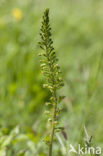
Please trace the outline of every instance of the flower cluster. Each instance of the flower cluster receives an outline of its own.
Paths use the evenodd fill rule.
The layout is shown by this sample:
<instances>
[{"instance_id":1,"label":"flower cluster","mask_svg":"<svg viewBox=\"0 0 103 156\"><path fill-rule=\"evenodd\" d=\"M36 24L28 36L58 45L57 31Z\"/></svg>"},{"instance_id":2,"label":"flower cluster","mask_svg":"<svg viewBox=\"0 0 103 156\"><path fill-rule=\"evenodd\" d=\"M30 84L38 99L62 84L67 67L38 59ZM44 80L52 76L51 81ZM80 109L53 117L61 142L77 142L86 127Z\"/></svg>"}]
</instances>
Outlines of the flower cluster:
<instances>
[{"instance_id":1,"label":"flower cluster","mask_svg":"<svg viewBox=\"0 0 103 156\"><path fill-rule=\"evenodd\" d=\"M43 87L48 88L50 90L51 94L50 101L45 104L47 105L51 105L53 109L53 111L46 111L46 115L47 114L51 117L52 115L52 118L49 118L49 120L51 124L51 128L50 139L48 139L46 140L49 145L49 156L53 155L52 154L52 146L54 133L63 129L63 127L59 127L57 126L58 124L57 118L61 111L61 109L57 107L57 104L65 97L63 96L57 96L57 90L61 88L64 85L63 80L61 76L61 72L60 67L58 64L58 59L57 59L55 50L53 46L53 42L52 38L51 29L49 21L49 9L46 9L44 13L43 18L40 35L41 37L41 41L39 43L41 50L42 48L42 53L38 54L40 55L42 59L40 60L41 64L41 69L43 74L46 78L46 84L43 85Z\"/></svg>"},{"instance_id":2,"label":"flower cluster","mask_svg":"<svg viewBox=\"0 0 103 156\"><path fill-rule=\"evenodd\" d=\"M41 61L41 63L42 73L46 76L47 80L47 84L46 84L43 86L49 88L52 93L54 90L55 88L55 90L60 88L64 85L63 82L61 75L60 67L57 62L58 62L58 60L56 56L55 50L53 46L53 42L51 36L51 28L49 22L49 9L45 9L47 10L44 13L43 20L42 24L41 31L40 35L42 40L43 41L39 42L40 47L43 49L43 52L39 55L44 57L43 58Z\"/></svg>"}]
</instances>

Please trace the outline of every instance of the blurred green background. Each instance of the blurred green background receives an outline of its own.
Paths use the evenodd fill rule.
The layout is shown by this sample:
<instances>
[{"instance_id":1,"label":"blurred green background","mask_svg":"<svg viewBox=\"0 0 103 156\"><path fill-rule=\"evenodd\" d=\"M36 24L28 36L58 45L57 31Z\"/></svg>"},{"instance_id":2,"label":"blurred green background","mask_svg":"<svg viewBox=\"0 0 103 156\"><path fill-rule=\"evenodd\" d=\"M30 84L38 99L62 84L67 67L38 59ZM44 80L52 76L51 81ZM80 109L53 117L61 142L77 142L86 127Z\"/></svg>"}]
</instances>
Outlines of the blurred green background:
<instances>
[{"instance_id":1,"label":"blurred green background","mask_svg":"<svg viewBox=\"0 0 103 156\"><path fill-rule=\"evenodd\" d=\"M37 156L43 156L47 155L47 146L42 141L48 130L47 118L44 113L45 107L45 102L48 100L49 94L48 90L43 89L42 85L44 80L41 74L38 54L40 51L38 43L40 39L39 35L43 11L47 8L50 8L50 17L54 44L62 71L65 83L65 87L61 90L61 94L66 96L62 104L64 108L60 121L61 124L66 126L66 132L68 136L68 140L66 144L62 134L57 135L58 143L55 144L54 149L59 156L65 155L64 145L72 143L76 145L83 142L85 135L83 128L85 124L89 134L93 136L93 143L103 148L103 0L64 0L23 0L0 0L0 118L1 136L9 136L12 129L16 126L20 126L20 133L27 135L32 142L33 146L33 149L30 155L34 154ZM18 151L22 150L20 145L18 145L12 150L12 145L7 155L14 156L19 156ZM28 154L24 150L21 156ZM64 147L60 142L61 138Z\"/></svg>"}]
</instances>

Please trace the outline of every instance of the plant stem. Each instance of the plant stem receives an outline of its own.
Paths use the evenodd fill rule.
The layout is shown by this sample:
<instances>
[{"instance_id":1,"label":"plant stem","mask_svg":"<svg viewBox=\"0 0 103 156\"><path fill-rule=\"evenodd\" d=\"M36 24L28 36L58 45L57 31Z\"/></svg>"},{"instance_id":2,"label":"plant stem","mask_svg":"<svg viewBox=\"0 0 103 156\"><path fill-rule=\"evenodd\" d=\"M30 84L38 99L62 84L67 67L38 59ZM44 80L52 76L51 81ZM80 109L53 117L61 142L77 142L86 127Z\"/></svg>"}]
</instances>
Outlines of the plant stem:
<instances>
[{"instance_id":1,"label":"plant stem","mask_svg":"<svg viewBox=\"0 0 103 156\"><path fill-rule=\"evenodd\" d=\"M55 103L54 102L53 112L52 123L52 127L50 137L50 141L49 152L49 156L52 156L52 152L53 140L55 127L55 123L54 123L56 119L56 115L57 103L56 91L54 91Z\"/></svg>"}]
</instances>

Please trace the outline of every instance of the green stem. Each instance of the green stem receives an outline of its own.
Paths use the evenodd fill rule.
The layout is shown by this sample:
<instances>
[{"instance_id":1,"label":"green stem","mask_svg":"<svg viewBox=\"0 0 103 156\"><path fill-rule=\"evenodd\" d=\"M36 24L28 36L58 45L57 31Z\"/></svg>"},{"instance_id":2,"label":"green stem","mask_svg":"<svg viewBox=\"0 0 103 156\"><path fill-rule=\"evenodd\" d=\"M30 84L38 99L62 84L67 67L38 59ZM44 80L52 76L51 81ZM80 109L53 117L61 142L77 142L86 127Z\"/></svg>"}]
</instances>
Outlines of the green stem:
<instances>
[{"instance_id":1,"label":"green stem","mask_svg":"<svg viewBox=\"0 0 103 156\"><path fill-rule=\"evenodd\" d=\"M54 102L53 112L52 125L52 127L50 137L50 141L49 152L49 156L52 156L52 152L53 140L55 127L55 123L54 123L56 119L56 113L57 105L57 101L56 92L54 90L55 103Z\"/></svg>"},{"instance_id":2,"label":"green stem","mask_svg":"<svg viewBox=\"0 0 103 156\"><path fill-rule=\"evenodd\" d=\"M56 121L56 112L57 106L57 102L56 89L54 88L55 82L54 77L54 73L52 76L52 84L54 92L53 90L53 96L55 100L54 104L53 105L53 113L52 122L52 126L50 136L50 141L49 152L49 156L52 156L52 152L53 140L54 134L55 126L54 122ZM49 64L50 72L53 73L53 71L52 64ZM50 62L50 60L47 52L48 50L46 46L46 51L48 62Z\"/></svg>"}]
</instances>

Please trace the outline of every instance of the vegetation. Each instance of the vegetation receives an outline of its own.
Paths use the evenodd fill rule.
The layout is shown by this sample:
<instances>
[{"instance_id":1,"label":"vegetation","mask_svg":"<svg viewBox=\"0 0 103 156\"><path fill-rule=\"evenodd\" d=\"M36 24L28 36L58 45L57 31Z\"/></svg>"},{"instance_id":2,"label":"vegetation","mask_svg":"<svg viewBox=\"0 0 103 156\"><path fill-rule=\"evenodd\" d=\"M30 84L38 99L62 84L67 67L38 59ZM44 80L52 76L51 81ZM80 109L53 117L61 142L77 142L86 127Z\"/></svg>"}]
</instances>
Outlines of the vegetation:
<instances>
[{"instance_id":1,"label":"vegetation","mask_svg":"<svg viewBox=\"0 0 103 156\"><path fill-rule=\"evenodd\" d=\"M43 86L48 88L49 89L51 93L50 102L47 102L46 105L52 105L53 109L52 113L51 115L51 111L46 111L46 114L48 114L49 121L51 122L51 127L50 140L49 138L48 143L46 139L46 142L49 144L49 156L52 156L52 147L54 135L55 131L59 131L64 128L60 127L58 127L58 123L57 118L61 111L61 110L57 105L64 97L65 96L61 96L57 97L57 89L59 89L64 85L63 82L62 77L61 79L60 73L61 73L59 65L57 63L58 59L56 58L56 54L53 46L53 42L51 36L51 28L49 22L49 9L46 9L44 13L43 20L42 24L41 31L40 35L42 40L43 41L39 42L41 49L43 49L43 53L40 53L40 56L42 56L45 58L40 61L41 63L42 72L46 77L46 82L48 83L43 85ZM52 118L49 118L49 116L51 117L52 115Z\"/></svg>"},{"instance_id":2,"label":"vegetation","mask_svg":"<svg viewBox=\"0 0 103 156\"><path fill-rule=\"evenodd\" d=\"M88 0L84 1L80 0L70 0L66 1L58 0L46 1L32 0L19 0L15 1L11 0L8 1L2 0L0 2L0 139L0 156L18 156L22 155L27 156L48 156L48 146L43 143L45 137L48 143L51 128L49 123L47 122L48 118L44 113L46 108L45 107L44 103L50 99L51 93L47 88L43 88L41 85L48 81L41 74L39 59L38 54L42 52L37 43L40 41L39 31L40 27L41 17L45 8L50 8L50 24L52 28L53 40L54 41L53 45L56 50L56 55L58 56L64 82L65 86L57 92L57 96L62 95L67 96L58 105L58 107L63 108L62 112L57 118L59 117L59 123L58 127L66 127L58 133L55 133L53 144L53 156L66 156L69 150L69 144L73 145L77 148L78 144L85 145L84 137L85 138L84 124L88 133L88 134L93 137L87 138L86 142L90 144L90 140L94 146L99 146L103 149L103 122L102 118L103 114L103 108L102 104L103 100L103 81L102 83L103 75L103 35L102 31L103 27L103 1L93 0ZM52 106L48 105L46 110L52 112Z\"/></svg>"}]
</instances>

